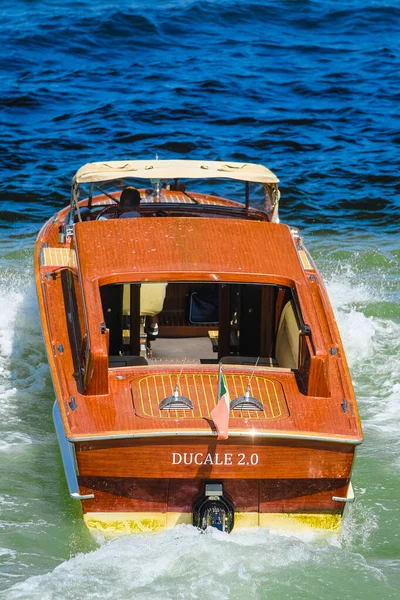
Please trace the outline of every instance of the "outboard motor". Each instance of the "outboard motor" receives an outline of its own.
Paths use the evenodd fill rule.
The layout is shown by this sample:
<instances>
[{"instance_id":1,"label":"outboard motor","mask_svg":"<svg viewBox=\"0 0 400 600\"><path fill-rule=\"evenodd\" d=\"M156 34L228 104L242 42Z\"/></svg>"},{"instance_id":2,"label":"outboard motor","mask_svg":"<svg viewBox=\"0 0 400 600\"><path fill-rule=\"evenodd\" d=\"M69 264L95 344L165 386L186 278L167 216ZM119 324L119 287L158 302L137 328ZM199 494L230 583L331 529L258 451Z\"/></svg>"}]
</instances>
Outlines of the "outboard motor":
<instances>
[{"instance_id":1,"label":"outboard motor","mask_svg":"<svg viewBox=\"0 0 400 600\"><path fill-rule=\"evenodd\" d=\"M193 525L201 529L205 529L208 527L214 527L226 533L230 533L234 524L234 511L233 506L229 500L223 494L223 487L222 483L206 483L203 496L194 504L193 511Z\"/></svg>"}]
</instances>

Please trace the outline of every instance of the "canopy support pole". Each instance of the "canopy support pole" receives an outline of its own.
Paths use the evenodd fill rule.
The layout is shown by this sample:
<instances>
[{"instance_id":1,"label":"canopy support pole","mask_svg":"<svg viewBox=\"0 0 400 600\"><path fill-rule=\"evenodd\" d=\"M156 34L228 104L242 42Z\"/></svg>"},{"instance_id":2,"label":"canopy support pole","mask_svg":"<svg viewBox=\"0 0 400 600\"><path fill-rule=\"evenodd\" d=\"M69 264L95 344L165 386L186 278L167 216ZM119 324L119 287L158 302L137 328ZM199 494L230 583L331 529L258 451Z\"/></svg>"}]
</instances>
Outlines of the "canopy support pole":
<instances>
[{"instance_id":1,"label":"canopy support pole","mask_svg":"<svg viewBox=\"0 0 400 600\"><path fill-rule=\"evenodd\" d=\"M140 356L140 284L131 284L130 287L130 356Z\"/></svg>"},{"instance_id":2,"label":"canopy support pole","mask_svg":"<svg viewBox=\"0 0 400 600\"><path fill-rule=\"evenodd\" d=\"M249 210L250 202L250 194L249 183L247 180L245 183L245 204L246 210Z\"/></svg>"},{"instance_id":3,"label":"canopy support pole","mask_svg":"<svg viewBox=\"0 0 400 600\"><path fill-rule=\"evenodd\" d=\"M220 284L219 297L219 321L218 344L218 360L225 356L229 356L230 352L230 289L229 285L224 283Z\"/></svg>"}]
</instances>

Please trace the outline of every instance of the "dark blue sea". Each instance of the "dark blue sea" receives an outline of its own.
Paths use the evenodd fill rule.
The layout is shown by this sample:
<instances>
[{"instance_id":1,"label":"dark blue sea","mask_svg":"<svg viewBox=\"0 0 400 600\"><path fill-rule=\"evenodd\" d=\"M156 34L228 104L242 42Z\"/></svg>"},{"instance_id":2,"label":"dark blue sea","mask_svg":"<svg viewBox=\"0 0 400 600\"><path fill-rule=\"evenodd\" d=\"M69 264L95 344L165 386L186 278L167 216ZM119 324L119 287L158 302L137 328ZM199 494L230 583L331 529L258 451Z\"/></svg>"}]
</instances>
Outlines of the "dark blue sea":
<instances>
[{"instance_id":1,"label":"dark blue sea","mask_svg":"<svg viewBox=\"0 0 400 600\"><path fill-rule=\"evenodd\" d=\"M212 0L118 1L0 0L0 164L0 597L8 599L248 599L398 599L400 595L400 148L400 2L396 0L278 0L274 1ZM342 533L324 538L313 533L295 536L264 530L227 535L212 531L202 534L186 526L151 536L123 537L115 540L93 539L83 525L79 508L68 496L51 417L54 396L41 334L33 278L33 250L36 236L43 222L69 201L70 180L80 166L90 161L156 158L179 158L257 162L267 166L281 178L281 220L299 227L326 281L346 349L363 422L365 442L359 451L353 476L356 499Z\"/></svg>"}]
</instances>

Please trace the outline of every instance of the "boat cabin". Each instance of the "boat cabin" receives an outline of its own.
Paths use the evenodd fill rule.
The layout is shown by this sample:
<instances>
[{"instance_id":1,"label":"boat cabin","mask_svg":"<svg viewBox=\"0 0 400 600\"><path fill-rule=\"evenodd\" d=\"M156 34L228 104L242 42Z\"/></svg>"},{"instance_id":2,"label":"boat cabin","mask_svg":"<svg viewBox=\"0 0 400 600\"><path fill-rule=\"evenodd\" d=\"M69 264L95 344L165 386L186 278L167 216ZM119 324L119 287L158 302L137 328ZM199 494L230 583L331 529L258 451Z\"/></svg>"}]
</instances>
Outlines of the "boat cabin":
<instances>
[{"instance_id":1,"label":"boat cabin","mask_svg":"<svg viewBox=\"0 0 400 600\"><path fill-rule=\"evenodd\" d=\"M177 168L172 161L155 161L150 165L137 161L125 172L124 165L85 165L74 178L71 208L60 237L71 240L71 249L77 268L61 270L61 277L76 379L81 393L108 394L107 369L173 363L209 364L220 363L294 371L301 392L310 393L309 375L326 353L326 348L320 349L318 361L314 349L323 336L307 280L307 269L312 267L293 230L278 223L278 199L277 178L267 169L253 165L229 170L229 184L236 177L244 192L242 203L215 195L216 179L230 167L223 163L195 164L181 160ZM250 193L255 183L262 187L264 206L250 207ZM152 189L132 186L132 178L148 177L148 171L152 171ZM79 202L79 187L90 179L88 200ZM317 390L319 395L327 394L327 380L323 375ZM190 177L205 177L200 193ZM124 180L106 181L110 169ZM132 191L127 208L125 212L123 200L127 190Z\"/></svg>"},{"instance_id":2,"label":"boat cabin","mask_svg":"<svg viewBox=\"0 0 400 600\"><path fill-rule=\"evenodd\" d=\"M170 363L212 364L220 362L232 365L259 366L295 372L300 390L311 392L308 386L311 356L315 354L314 344L322 334L315 311L306 311L313 303L289 228L283 225L232 220L214 220L213 230L205 234L202 219L167 217L161 220L155 218L78 223L75 227L75 238L78 267L77 272L67 269L60 271L74 366L80 390L84 393L108 393L106 369ZM301 303L296 289L300 284L304 286ZM326 386L320 385L319 395L326 394ZM237 235L238 227L245 236L242 242ZM116 245L110 240L124 240ZM146 246L138 241L149 240ZM158 331L154 336L154 321Z\"/></svg>"}]
</instances>

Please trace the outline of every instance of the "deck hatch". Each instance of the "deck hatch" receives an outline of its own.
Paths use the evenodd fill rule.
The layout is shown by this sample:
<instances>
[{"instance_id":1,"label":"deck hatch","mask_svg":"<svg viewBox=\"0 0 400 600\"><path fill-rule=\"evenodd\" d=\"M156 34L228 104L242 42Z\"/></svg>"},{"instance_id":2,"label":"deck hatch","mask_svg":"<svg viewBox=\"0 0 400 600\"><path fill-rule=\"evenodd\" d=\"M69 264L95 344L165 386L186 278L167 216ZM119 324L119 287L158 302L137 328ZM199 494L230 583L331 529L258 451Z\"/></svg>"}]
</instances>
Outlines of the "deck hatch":
<instances>
[{"instance_id":1,"label":"deck hatch","mask_svg":"<svg viewBox=\"0 0 400 600\"><path fill-rule=\"evenodd\" d=\"M153 374L131 380L131 389L133 404L137 415L150 418L177 419L194 419L203 418L210 419L210 413L217 401L218 374L187 372L180 375L179 386L180 394L190 399L193 404L193 410L159 410L159 404L164 398L173 394L179 374L179 371L166 374ZM246 411L235 410L231 411L231 418L248 418L260 420L269 420L289 417L289 412L284 393L281 383L265 376L259 375L253 377L250 387L250 394L260 400L264 407L263 411ZM248 374L224 374L231 399L243 395L247 387L249 379Z\"/></svg>"},{"instance_id":2,"label":"deck hatch","mask_svg":"<svg viewBox=\"0 0 400 600\"><path fill-rule=\"evenodd\" d=\"M75 269L77 268L76 254L75 251L69 248L47 247L43 247L41 250L41 266L48 266L69 267Z\"/></svg>"}]
</instances>

